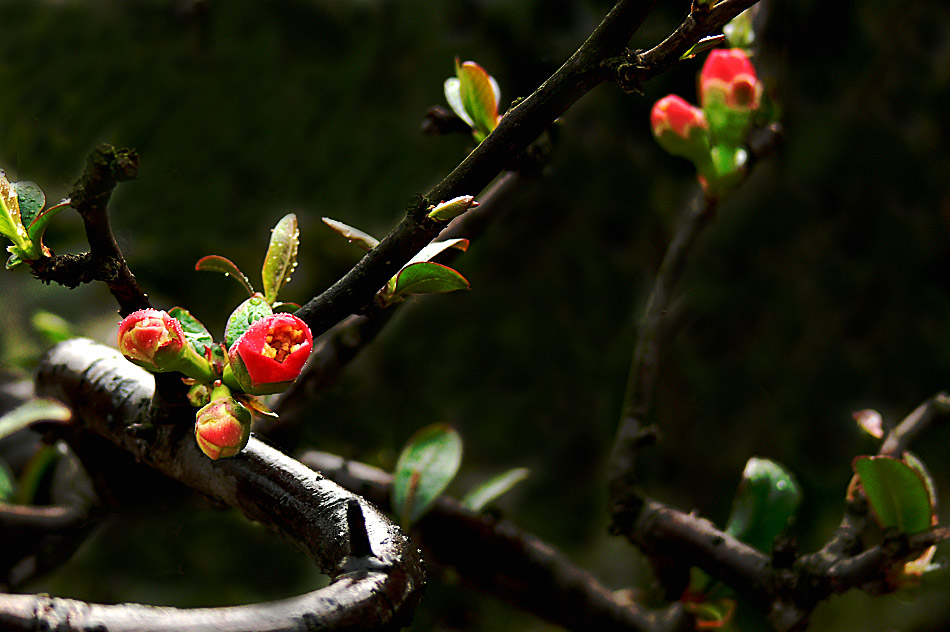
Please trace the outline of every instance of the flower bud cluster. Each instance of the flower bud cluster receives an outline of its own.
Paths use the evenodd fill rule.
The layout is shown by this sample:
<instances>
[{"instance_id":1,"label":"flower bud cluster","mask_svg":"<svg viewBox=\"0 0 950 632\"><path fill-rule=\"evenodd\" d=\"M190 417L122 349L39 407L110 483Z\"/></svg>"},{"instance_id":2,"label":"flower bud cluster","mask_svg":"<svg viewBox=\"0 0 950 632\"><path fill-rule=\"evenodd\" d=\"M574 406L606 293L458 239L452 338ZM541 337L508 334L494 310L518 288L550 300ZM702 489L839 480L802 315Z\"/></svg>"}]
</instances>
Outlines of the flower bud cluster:
<instances>
[{"instance_id":1,"label":"flower bud cluster","mask_svg":"<svg viewBox=\"0 0 950 632\"><path fill-rule=\"evenodd\" d=\"M657 101L651 112L651 129L659 144L671 154L688 158L694 163L707 195L717 196L727 191L741 178L747 154L743 148L753 115L760 105L762 87L754 67L742 49L712 50L703 67L699 81L700 107L695 106L676 95L669 95Z\"/></svg>"},{"instance_id":2,"label":"flower bud cluster","mask_svg":"<svg viewBox=\"0 0 950 632\"><path fill-rule=\"evenodd\" d=\"M181 322L166 312L153 309L143 309L129 315L119 324L118 347L127 359L152 372L176 371L185 375L189 386L189 400L197 409L195 435L198 446L210 459L235 456L247 445L252 415L242 401L253 396L276 393L287 389L300 374L312 348L312 335L307 325L300 318L286 313L264 315L252 323L227 351L227 364L223 366L215 358L212 345L190 342Z\"/></svg>"}]
</instances>

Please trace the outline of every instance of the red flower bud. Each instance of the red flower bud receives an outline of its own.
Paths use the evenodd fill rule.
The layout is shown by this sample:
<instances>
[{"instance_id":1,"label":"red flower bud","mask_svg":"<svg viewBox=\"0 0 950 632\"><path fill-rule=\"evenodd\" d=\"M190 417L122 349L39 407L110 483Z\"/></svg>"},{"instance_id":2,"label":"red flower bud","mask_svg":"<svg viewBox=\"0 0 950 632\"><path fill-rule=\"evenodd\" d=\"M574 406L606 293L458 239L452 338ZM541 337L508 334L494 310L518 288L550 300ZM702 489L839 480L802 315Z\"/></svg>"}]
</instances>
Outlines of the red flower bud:
<instances>
[{"instance_id":1,"label":"red flower bud","mask_svg":"<svg viewBox=\"0 0 950 632\"><path fill-rule=\"evenodd\" d=\"M699 168L708 161L709 145L706 120L703 111L676 95L671 94L657 101L652 109L650 118L652 131L657 141L665 150L674 155L686 157L693 161Z\"/></svg>"},{"instance_id":2,"label":"red flower bud","mask_svg":"<svg viewBox=\"0 0 950 632\"><path fill-rule=\"evenodd\" d=\"M670 94L655 103L651 112L650 122L653 133L657 138L671 132L684 139L688 139L695 128L705 129L706 125L705 117L702 111L675 94Z\"/></svg>"},{"instance_id":3,"label":"red flower bud","mask_svg":"<svg viewBox=\"0 0 950 632\"><path fill-rule=\"evenodd\" d=\"M300 319L288 313L278 313L263 318L253 323L234 343L229 350L230 370L241 389L250 394L261 395L283 391L298 377L312 349L312 335L307 325ZM229 376L226 368L225 375L226 382Z\"/></svg>"},{"instance_id":4,"label":"red flower bud","mask_svg":"<svg viewBox=\"0 0 950 632\"><path fill-rule=\"evenodd\" d=\"M742 49L721 49L712 51L707 58L700 75L700 99L704 109L713 103L724 104L731 109L752 111L758 108L761 91L761 87L754 67Z\"/></svg>"},{"instance_id":5,"label":"red flower bud","mask_svg":"<svg viewBox=\"0 0 950 632\"><path fill-rule=\"evenodd\" d=\"M118 347L125 357L134 363L152 371L160 372L172 370L168 365L176 360L187 343L180 322L163 311L152 309L143 309L130 314L120 323L118 335Z\"/></svg>"},{"instance_id":6,"label":"red flower bud","mask_svg":"<svg viewBox=\"0 0 950 632\"><path fill-rule=\"evenodd\" d=\"M210 458L215 460L234 456L246 446L250 436L251 414L242 404L228 394L212 401L200 409L196 415L195 434L198 447Z\"/></svg>"},{"instance_id":7,"label":"red flower bud","mask_svg":"<svg viewBox=\"0 0 950 632\"><path fill-rule=\"evenodd\" d=\"M153 309L142 309L131 314L120 322L118 334L118 347L125 357L134 363L153 372L177 371L195 379L209 381L214 379L214 373L210 363L196 352L187 341L180 322L166 312Z\"/></svg>"}]
</instances>

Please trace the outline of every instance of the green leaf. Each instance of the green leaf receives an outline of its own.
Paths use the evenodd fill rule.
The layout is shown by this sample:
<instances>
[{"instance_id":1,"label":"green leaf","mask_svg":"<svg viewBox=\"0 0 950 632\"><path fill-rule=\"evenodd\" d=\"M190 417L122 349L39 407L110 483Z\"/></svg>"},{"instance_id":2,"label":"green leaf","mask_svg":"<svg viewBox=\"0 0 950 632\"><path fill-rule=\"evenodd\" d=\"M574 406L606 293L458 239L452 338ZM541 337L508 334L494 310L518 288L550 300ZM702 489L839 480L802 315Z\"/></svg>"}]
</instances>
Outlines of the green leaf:
<instances>
[{"instance_id":1,"label":"green leaf","mask_svg":"<svg viewBox=\"0 0 950 632\"><path fill-rule=\"evenodd\" d=\"M237 265L225 257L217 255L208 255L200 259L196 264L195 269L201 271L208 271L221 272L226 276L231 277L238 281L244 288L250 296L254 296L254 291L246 275L239 269Z\"/></svg>"},{"instance_id":2,"label":"green leaf","mask_svg":"<svg viewBox=\"0 0 950 632\"><path fill-rule=\"evenodd\" d=\"M214 341L213 337L206 327L187 310L181 307L174 307L168 311L169 315L178 320L181 326L186 338L191 346L201 357L205 357L206 349L214 346Z\"/></svg>"},{"instance_id":3,"label":"green leaf","mask_svg":"<svg viewBox=\"0 0 950 632\"><path fill-rule=\"evenodd\" d=\"M70 202L65 200L44 210L37 215L27 226L27 233L31 242L41 250L44 254L48 254L45 248L42 244L42 240L46 230L51 220L59 213L63 210L70 207Z\"/></svg>"},{"instance_id":4,"label":"green leaf","mask_svg":"<svg viewBox=\"0 0 950 632\"><path fill-rule=\"evenodd\" d=\"M282 218L272 231L268 250L266 254L262 270L262 279L265 299L272 305L276 302L279 291L290 279L297 264L297 254L299 242L299 232L296 214L290 213Z\"/></svg>"},{"instance_id":5,"label":"green leaf","mask_svg":"<svg viewBox=\"0 0 950 632\"><path fill-rule=\"evenodd\" d=\"M225 330L225 344L229 350L234 343L254 322L272 314L273 310L262 294L256 293L237 307L229 317Z\"/></svg>"},{"instance_id":6,"label":"green leaf","mask_svg":"<svg viewBox=\"0 0 950 632\"><path fill-rule=\"evenodd\" d=\"M21 223L25 226L29 226L42 210L46 203L46 197L43 191L36 183L29 181L19 181L13 184L17 197L19 206Z\"/></svg>"},{"instance_id":7,"label":"green leaf","mask_svg":"<svg viewBox=\"0 0 950 632\"><path fill-rule=\"evenodd\" d=\"M856 458L853 463L853 468L859 479L867 499L881 528L896 528L899 533L912 534L927 530L932 524L933 508L927 486L917 471L902 461L891 457L879 456L866 456Z\"/></svg>"},{"instance_id":8,"label":"green leaf","mask_svg":"<svg viewBox=\"0 0 950 632\"><path fill-rule=\"evenodd\" d=\"M509 491L516 485L527 478L531 472L526 468L515 468L493 477L469 491L461 501L463 506L473 511L478 512Z\"/></svg>"},{"instance_id":9,"label":"green leaf","mask_svg":"<svg viewBox=\"0 0 950 632\"><path fill-rule=\"evenodd\" d=\"M409 440L400 455L395 469L392 493L392 501L393 511L399 516L403 526L408 527L424 514L455 476L461 462L462 444L459 434L452 427L442 424L434 424L417 431Z\"/></svg>"},{"instance_id":10,"label":"green leaf","mask_svg":"<svg viewBox=\"0 0 950 632\"><path fill-rule=\"evenodd\" d=\"M322 221L333 230L344 237L351 243L353 243L367 251L376 247L380 243L377 239L366 233L348 225L333 219L323 216Z\"/></svg>"},{"instance_id":11,"label":"green leaf","mask_svg":"<svg viewBox=\"0 0 950 632\"><path fill-rule=\"evenodd\" d=\"M35 504L40 492L48 489L52 480L57 463L62 456L56 445L46 445L41 448L30 458L21 475L13 500L15 504L29 505Z\"/></svg>"},{"instance_id":12,"label":"green leaf","mask_svg":"<svg viewBox=\"0 0 950 632\"><path fill-rule=\"evenodd\" d=\"M444 265L431 262L420 262L408 265L399 272L391 283L390 300L401 300L411 294L425 294L442 293L471 288L468 280L455 270Z\"/></svg>"},{"instance_id":13,"label":"green leaf","mask_svg":"<svg viewBox=\"0 0 950 632\"><path fill-rule=\"evenodd\" d=\"M757 458L750 458L746 465L741 482L734 498L731 514L726 527L726 532L740 540L764 552L770 552L775 538L785 530L798 509L801 499L801 491L793 477L780 465L770 460Z\"/></svg>"},{"instance_id":14,"label":"green leaf","mask_svg":"<svg viewBox=\"0 0 950 632\"><path fill-rule=\"evenodd\" d=\"M38 421L69 421L72 417L72 410L56 400L43 398L38 398L23 403L0 417L0 439L11 435Z\"/></svg>"},{"instance_id":15,"label":"green leaf","mask_svg":"<svg viewBox=\"0 0 950 632\"><path fill-rule=\"evenodd\" d=\"M31 316L31 324L34 330L47 342L51 344L55 344L72 338L76 336L70 323L63 318L56 314L45 310L38 310Z\"/></svg>"},{"instance_id":16,"label":"green leaf","mask_svg":"<svg viewBox=\"0 0 950 632\"><path fill-rule=\"evenodd\" d=\"M16 487L14 480L14 475L12 470L4 460L0 459L0 502L10 502L14 495Z\"/></svg>"},{"instance_id":17,"label":"green leaf","mask_svg":"<svg viewBox=\"0 0 950 632\"><path fill-rule=\"evenodd\" d=\"M465 196L460 196L431 207L427 215L431 219L435 221L446 222L451 220L466 212L471 208L478 206L478 202L474 202L474 196L469 195Z\"/></svg>"},{"instance_id":18,"label":"green leaf","mask_svg":"<svg viewBox=\"0 0 950 632\"><path fill-rule=\"evenodd\" d=\"M474 62L468 60L460 65L456 59L456 73L459 80L459 95L464 109L474 123L474 127L476 139L480 142L497 126L498 118L498 104L500 97L500 91L496 82L481 66Z\"/></svg>"},{"instance_id":19,"label":"green leaf","mask_svg":"<svg viewBox=\"0 0 950 632\"><path fill-rule=\"evenodd\" d=\"M725 36L721 34L716 35L711 35L701 39L684 53L680 56L680 60L685 60L690 59L701 53L717 46L723 42L725 38Z\"/></svg>"}]
</instances>

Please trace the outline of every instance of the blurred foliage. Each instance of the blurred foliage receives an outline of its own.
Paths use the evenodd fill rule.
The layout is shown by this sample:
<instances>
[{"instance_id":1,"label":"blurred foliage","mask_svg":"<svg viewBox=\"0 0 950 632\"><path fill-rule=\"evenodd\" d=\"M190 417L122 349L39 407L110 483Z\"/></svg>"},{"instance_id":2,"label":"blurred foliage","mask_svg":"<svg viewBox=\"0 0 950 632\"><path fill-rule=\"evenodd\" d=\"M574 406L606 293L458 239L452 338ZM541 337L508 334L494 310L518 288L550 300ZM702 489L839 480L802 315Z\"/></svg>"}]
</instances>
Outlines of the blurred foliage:
<instances>
[{"instance_id":1,"label":"blurred foliage","mask_svg":"<svg viewBox=\"0 0 950 632\"><path fill-rule=\"evenodd\" d=\"M458 55L491 68L507 101L528 94L574 50L611 4L604 0L464 0L436 3L413 0L129 0L0 0L5 27L0 45L0 163L11 178L37 181L52 201L67 194L89 151L101 141L136 148L141 156L140 177L116 190L112 220L132 269L157 306L185 305L219 337L228 313L243 296L233 281L193 272L196 259L211 252L229 257L253 276L272 224L289 211L301 220L300 264L283 298L301 303L336 280L361 254L320 222L327 215L381 236L401 217L405 201L441 179L471 148L470 137L423 137L418 126L427 107L443 103L442 87ZM786 140L731 200L697 244L670 320L679 332L662 363L655 412L666 441L645 460L651 493L724 523L744 463L751 455L774 459L789 468L803 487L803 505L796 529L806 550L822 541L838 521L853 455L876 450L851 419L852 410L877 408L893 423L948 383L950 372L950 153L950 8L940 3L774 1L758 65L783 113ZM643 565L631 548L605 535L604 461L614 432L637 319L677 214L695 191L689 163L666 155L649 136L648 113L653 101L671 92L693 95L702 55L646 85L645 99L601 86L566 113L554 159L542 179L527 184L509 199L510 210L455 263L474 291L413 300L309 413L307 444L392 467L401 444L418 428L434 422L452 423L465 440L466 461L450 491L465 490L503 468L530 466L533 476L498 503L514 521L553 543L618 589L640 579ZM215 563L169 571L179 583L158 595L160 569L125 575L154 545L146 524L129 524L133 546L121 558L93 540L78 553L103 564L70 566L32 589L84 597L83 586L123 574L106 599L148 599L156 603L226 603L233 599L225 577L266 588L300 589L301 572L261 582L267 563L249 561L246 581L230 565L217 581L202 579ZM46 288L20 270L2 276L0 356L4 367L28 371L46 344L29 326L35 310L66 316L78 332L111 342L118 317L104 287ZM924 581L915 604L851 593L818 608L814 630L944 630L950 618L946 575ZM452 576L431 586L413 630L542 630L547 626L466 590ZM917 449L942 490L950 489L949 429L938 428ZM650 46L670 31L689 6L679 1L651 15L632 45ZM53 223L45 242L59 253L82 250L82 224L64 214ZM183 527L161 543L189 561L207 529Z\"/></svg>"}]
</instances>

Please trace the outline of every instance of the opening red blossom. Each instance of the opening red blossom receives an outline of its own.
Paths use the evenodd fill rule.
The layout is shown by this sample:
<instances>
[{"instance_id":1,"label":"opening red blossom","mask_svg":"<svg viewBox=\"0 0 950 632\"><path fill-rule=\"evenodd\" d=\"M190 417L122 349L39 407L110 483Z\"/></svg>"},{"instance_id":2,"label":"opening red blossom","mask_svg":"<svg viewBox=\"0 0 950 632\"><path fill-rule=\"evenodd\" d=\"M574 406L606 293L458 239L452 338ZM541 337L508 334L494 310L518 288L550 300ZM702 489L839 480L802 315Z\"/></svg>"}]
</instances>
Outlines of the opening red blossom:
<instances>
[{"instance_id":1,"label":"opening red blossom","mask_svg":"<svg viewBox=\"0 0 950 632\"><path fill-rule=\"evenodd\" d=\"M254 394L265 394L282 391L299 375L312 349L312 335L305 322L290 314L282 313L268 316L252 324L248 329L232 346L229 352L231 371L243 391Z\"/></svg>"},{"instance_id":2,"label":"opening red blossom","mask_svg":"<svg viewBox=\"0 0 950 632\"><path fill-rule=\"evenodd\" d=\"M180 323L166 312L153 309L143 309L130 314L120 323L118 335L118 347L125 357L138 365L155 370L165 370L161 364L177 355L185 344L185 339Z\"/></svg>"}]
</instances>

